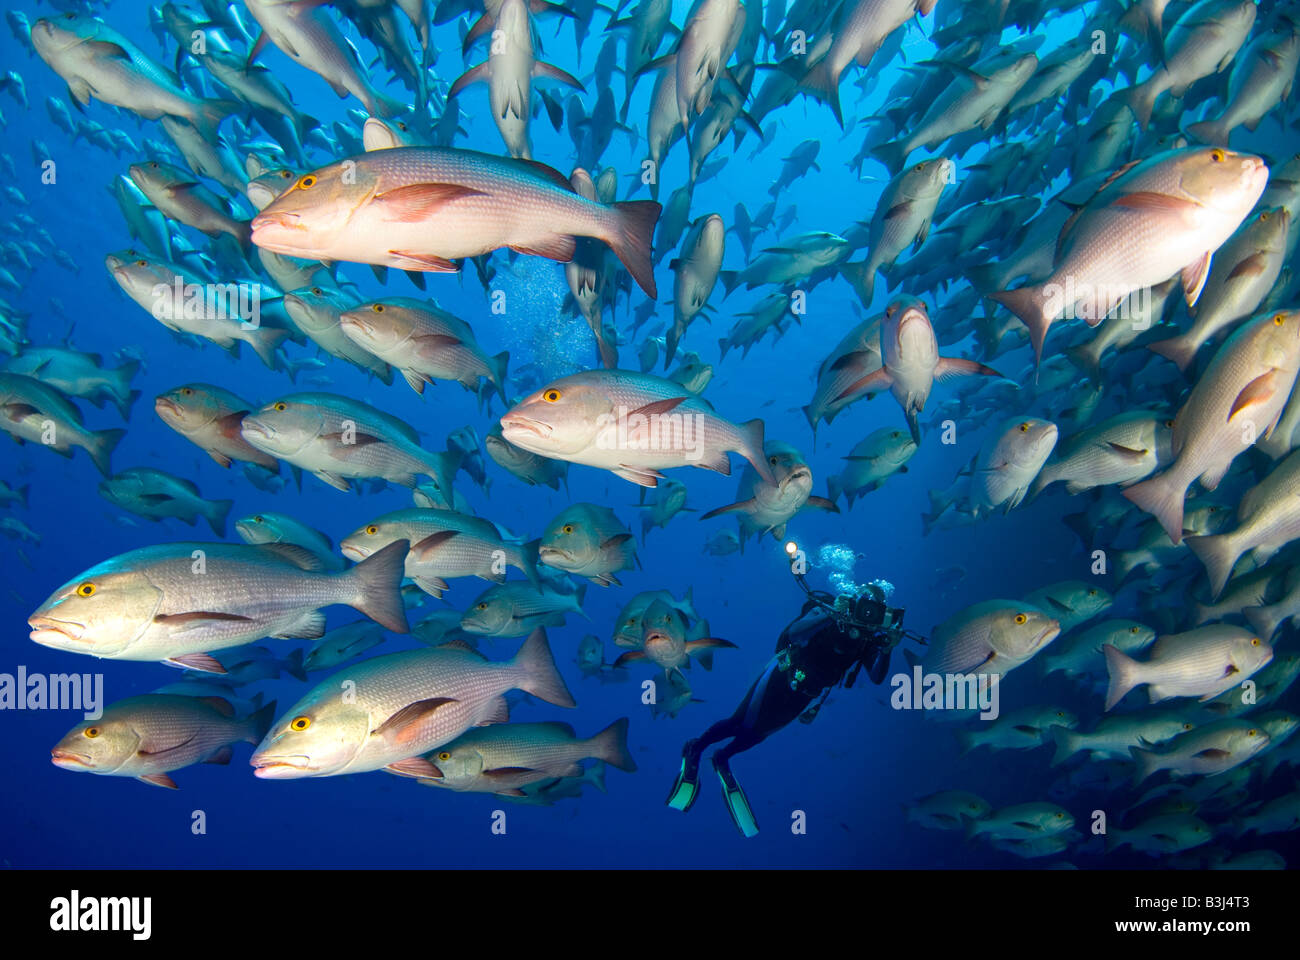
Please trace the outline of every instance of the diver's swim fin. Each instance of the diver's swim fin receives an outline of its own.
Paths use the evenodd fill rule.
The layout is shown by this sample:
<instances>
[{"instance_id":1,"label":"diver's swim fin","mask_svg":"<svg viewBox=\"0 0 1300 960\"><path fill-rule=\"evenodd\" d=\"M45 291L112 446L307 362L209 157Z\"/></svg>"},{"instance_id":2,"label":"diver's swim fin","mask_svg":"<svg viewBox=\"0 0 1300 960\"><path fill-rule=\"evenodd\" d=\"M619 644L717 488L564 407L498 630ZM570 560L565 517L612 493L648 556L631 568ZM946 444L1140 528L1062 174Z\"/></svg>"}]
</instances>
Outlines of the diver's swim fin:
<instances>
[{"instance_id":1,"label":"diver's swim fin","mask_svg":"<svg viewBox=\"0 0 1300 960\"><path fill-rule=\"evenodd\" d=\"M744 792L728 768L721 768L715 762L715 769L722 784L723 798L734 824L746 838L752 838L758 834L759 829Z\"/></svg>"},{"instance_id":2,"label":"diver's swim fin","mask_svg":"<svg viewBox=\"0 0 1300 960\"><path fill-rule=\"evenodd\" d=\"M694 803L698 793L698 779L699 753L692 749L693 741L684 749L681 767L678 777L666 802L668 806L683 812L688 811Z\"/></svg>"}]
</instances>

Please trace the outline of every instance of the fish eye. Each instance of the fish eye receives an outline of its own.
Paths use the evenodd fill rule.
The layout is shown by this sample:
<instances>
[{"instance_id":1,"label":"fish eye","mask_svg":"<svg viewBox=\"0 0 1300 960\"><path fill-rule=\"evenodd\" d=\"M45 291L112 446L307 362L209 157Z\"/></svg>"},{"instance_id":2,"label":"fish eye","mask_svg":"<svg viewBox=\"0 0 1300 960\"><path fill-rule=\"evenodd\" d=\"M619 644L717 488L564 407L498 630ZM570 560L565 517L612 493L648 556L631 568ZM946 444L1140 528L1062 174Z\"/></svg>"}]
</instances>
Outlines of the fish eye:
<instances>
[{"instance_id":1,"label":"fish eye","mask_svg":"<svg viewBox=\"0 0 1300 960\"><path fill-rule=\"evenodd\" d=\"M376 524L372 524L365 527L365 534L374 536L373 535L377 534L379 528Z\"/></svg>"},{"instance_id":2,"label":"fish eye","mask_svg":"<svg viewBox=\"0 0 1300 960\"><path fill-rule=\"evenodd\" d=\"M891 434L891 438L896 439L902 434L898 431L893 431Z\"/></svg>"},{"instance_id":3,"label":"fish eye","mask_svg":"<svg viewBox=\"0 0 1300 960\"><path fill-rule=\"evenodd\" d=\"M296 186L301 189L308 189L316 183L316 176L309 174L300 178L297 183Z\"/></svg>"},{"instance_id":4,"label":"fish eye","mask_svg":"<svg viewBox=\"0 0 1300 960\"><path fill-rule=\"evenodd\" d=\"M1274 315L1272 319L1273 325L1281 327L1284 323L1284 314L1280 313Z\"/></svg>"},{"instance_id":5,"label":"fish eye","mask_svg":"<svg viewBox=\"0 0 1300 960\"><path fill-rule=\"evenodd\" d=\"M1212 150L1210 156L1215 163L1221 163L1225 161L1226 155L1223 150L1215 148L1217 149Z\"/></svg>"},{"instance_id":6,"label":"fish eye","mask_svg":"<svg viewBox=\"0 0 1300 960\"><path fill-rule=\"evenodd\" d=\"M273 409L278 412L284 412L287 408L287 404L282 401L277 402L273 405Z\"/></svg>"},{"instance_id":7,"label":"fish eye","mask_svg":"<svg viewBox=\"0 0 1300 960\"><path fill-rule=\"evenodd\" d=\"M395 125L401 130L405 132L408 129L407 124L401 121L395 121Z\"/></svg>"},{"instance_id":8,"label":"fish eye","mask_svg":"<svg viewBox=\"0 0 1300 960\"><path fill-rule=\"evenodd\" d=\"M1022 613L1018 613L1014 618L1015 624L1022 625L1027 622L1027 618L1026 614Z\"/></svg>"},{"instance_id":9,"label":"fish eye","mask_svg":"<svg viewBox=\"0 0 1300 960\"><path fill-rule=\"evenodd\" d=\"M376 303L371 306L372 311L376 313L383 313L385 308L382 303Z\"/></svg>"},{"instance_id":10,"label":"fish eye","mask_svg":"<svg viewBox=\"0 0 1300 960\"><path fill-rule=\"evenodd\" d=\"M488 605L486 602L481 602L476 605L476 609L481 611L487 609Z\"/></svg>"},{"instance_id":11,"label":"fish eye","mask_svg":"<svg viewBox=\"0 0 1300 960\"><path fill-rule=\"evenodd\" d=\"M75 593L79 596L85 598L93 596L97 590L96 584L88 581L81 584L76 588Z\"/></svg>"},{"instance_id":12,"label":"fish eye","mask_svg":"<svg viewBox=\"0 0 1300 960\"><path fill-rule=\"evenodd\" d=\"M299 716L290 722L290 729L299 732L303 731L309 728L312 722L310 718L306 716Z\"/></svg>"},{"instance_id":13,"label":"fish eye","mask_svg":"<svg viewBox=\"0 0 1300 960\"><path fill-rule=\"evenodd\" d=\"M1023 433L1027 433L1030 426L1029 422L1021 422L1018 427L1019 431Z\"/></svg>"},{"instance_id":14,"label":"fish eye","mask_svg":"<svg viewBox=\"0 0 1300 960\"><path fill-rule=\"evenodd\" d=\"M85 737L92 739L98 737L102 732L100 728L95 726L90 726L83 731Z\"/></svg>"},{"instance_id":15,"label":"fish eye","mask_svg":"<svg viewBox=\"0 0 1300 960\"><path fill-rule=\"evenodd\" d=\"M566 524L561 527L561 532L565 534L572 534L574 529L573 524Z\"/></svg>"},{"instance_id":16,"label":"fish eye","mask_svg":"<svg viewBox=\"0 0 1300 960\"><path fill-rule=\"evenodd\" d=\"M1098 591L1094 588L1088 591L1088 595L1091 596L1096 596Z\"/></svg>"},{"instance_id":17,"label":"fish eye","mask_svg":"<svg viewBox=\"0 0 1300 960\"><path fill-rule=\"evenodd\" d=\"M77 15L72 12L65 14L64 20L75 20Z\"/></svg>"},{"instance_id":18,"label":"fish eye","mask_svg":"<svg viewBox=\"0 0 1300 960\"><path fill-rule=\"evenodd\" d=\"M914 170L917 172L923 171L926 167L927 164L924 160L915 166Z\"/></svg>"},{"instance_id":19,"label":"fish eye","mask_svg":"<svg viewBox=\"0 0 1300 960\"><path fill-rule=\"evenodd\" d=\"M259 524L264 523L264 516L258 515L253 518L254 522Z\"/></svg>"},{"instance_id":20,"label":"fish eye","mask_svg":"<svg viewBox=\"0 0 1300 960\"><path fill-rule=\"evenodd\" d=\"M292 172L286 169L279 171L278 175L283 179L290 179L292 176Z\"/></svg>"},{"instance_id":21,"label":"fish eye","mask_svg":"<svg viewBox=\"0 0 1300 960\"><path fill-rule=\"evenodd\" d=\"M1183 723L1183 730L1188 731L1194 729L1194 725L1190 723Z\"/></svg>"},{"instance_id":22,"label":"fish eye","mask_svg":"<svg viewBox=\"0 0 1300 960\"><path fill-rule=\"evenodd\" d=\"M553 388L545 391L542 396L545 401L549 403L553 403L557 402L561 399L562 393L558 390Z\"/></svg>"},{"instance_id":23,"label":"fish eye","mask_svg":"<svg viewBox=\"0 0 1300 960\"><path fill-rule=\"evenodd\" d=\"M311 290L312 294L319 296L323 293L322 292L321 288L317 287L313 287Z\"/></svg>"},{"instance_id":24,"label":"fish eye","mask_svg":"<svg viewBox=\"0 0 1300 960\"><path fill-rule=\"evenodd\" d=\"M147 266L147 261L144 259L139 259L135 261L135 265L142 267Z\"/></svg>"},{"instance_id":25,"label":"fish eye","mask_svg":"<svg viewBox=\"0 0 1300 960\"><path fill-rule=\"evenodd\" d=\"M442 751L437 755L439 760L444 761L451 759L452 754L447 751Z\"/></svg>"},{"instance_id":26,"label":"fish eye","mask_svg":"<svg viewBox=\"0 0 1300 960\"><path fill-rule=\"evenodd\" d=\"M769 464L776 465L779 459L775 456L769 456Z\"/></svg>"},{"instance_id":27,"label":"fish eye","mask_svg":"<svg viewBox=\"0 0 1300 960\"><path fill-rule=\"evenodd\" d=\"M1130 628L1130 633L1135 635L1139 633L1139 628L1136 626Z\"/></svg>"},{"instance_id":28,"label":"fish eye","mask_svg":"<svg viewBox=\"0 0 1300 960\"><path fill-rule=\"evenodd\" d=\"M1259 215L1259 222L1266 222L1269 218L1267 211L1261 211Z\"/></svg>"},{"instance_id":29,"label":"fish eye","mask_svg":"<svg viewBox=\"0 0 1300 960\"><path fill-rule=\"evenodd\" d=\"M1060 812L1059 812L1055 815L1057 819L1062 819L1064 818L1064 814Z\"/></svg>"},{"instance_id":30,"label":"fish eye","mask_svg":"<svg viewBox=\"0 0 1300 960\"><path fill-rule=\"evenodd\" d=\"M192 396L194 393L194 389L186 387L181 389L180 393L184 396Z\"/></svg>"},{"instance_id":31,"label":"fish eye","mask_svg":"<svg viewBox=\"0 0 1300 960\"><path fill-rule=\"evenodd\" d=\"M1063 718L1065 715L1063 711L1058 711L1056 716Z\"/></svg>"},{"instance_id":32,"label":"fish eye","mask_svg":"<svg viewBox=\"0 0 1300 960\"><path fill-rule=\"evenodd\" d=\"M1164 422L1165 427L1172 428L1175 422L1171 419L1169 419Z\"/></svg>"},{"instance_id":33,"label":"fish eye","mask_svg":"<svg viewBox=\"0 0 1300 960\"><path fill-rule=\"evenodd\" d=\"M1253 728L1248 730L1248 736L1253 737L1257 735L1257 730Z\"/></svg>"},{"instance_id":34,"label":"fish eye","mask_svg":"<svg viewBox=\"0 0 1300 960\"><path fill-rule=\"evenodd\" d=\"M1257 647L1261 644L1259 638L1252 638L1251 645Z\"/></svg>"}]
</instances>

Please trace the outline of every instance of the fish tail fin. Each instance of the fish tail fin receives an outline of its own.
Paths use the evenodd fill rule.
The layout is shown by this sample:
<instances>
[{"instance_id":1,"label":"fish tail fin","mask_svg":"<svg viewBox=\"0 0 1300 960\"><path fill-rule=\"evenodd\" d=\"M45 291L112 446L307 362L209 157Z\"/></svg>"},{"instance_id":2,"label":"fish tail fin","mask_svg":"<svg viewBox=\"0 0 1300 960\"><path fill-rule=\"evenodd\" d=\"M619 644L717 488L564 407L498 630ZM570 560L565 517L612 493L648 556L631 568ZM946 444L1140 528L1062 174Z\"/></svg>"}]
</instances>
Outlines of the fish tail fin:
<instances>
[{"instance_id":1,"label":"fish tail fin","mask_svg":"<svg viewBox=\"0 0 1300 960\"><path fill-rule=\"evenodd\" d=\"M1042 355L1045 338L1052 321L1045 313L1042 287L1030 286L1010 290L990 292L988 297L1006 307L1028 328L1035 358L1035 367L1041 364Z\"/></svg>"},{"instance_id":2,"label":"fish tail fin","mask_svg":"<svg viewBox=\"0 0 1300 960\"><path fill-rule=\"evenodd\" d=\"M1199 345L1186 335L1181 335L1153 342L1146 345L1147 349L1175 363L1181 371L1186 372L1194 360Z\"/></svg>"},{"instance_id":3,"label":"fish tail fin","mask_svg":"<svg viewBox=\"0 0 1300 960\"><path fill-rule=\"evenodd\" d=\"M654 230L663 208L657 201L618 201L611 206L617 217L615 236L605 239L619 259L645 293L652 299L657 299L657 288L654 277L652 255Z\"/></svg>"},{"instance_id":4,"label":"fish tail fin","mask_svg":"<svg viewBox=\"0 0 1300 960\"><path fill-rule=\"evenodd\" d=\"M285 330L266 327L259 327L249 331L245 340L268 368L272 370L277 369L277 361L276 352L279 347L289 336L289 332Z\"/></svg>"},{"instance_id":5,"label":"fish tail fin","mask_svg":"<svg viewBox=\"0 0 1300 960\"><path fill-rule=\"evenodd\" d=\"M282 670L299 681L306 681L307 677L304 667L304 653L302 648L297 648L289 653L280 664Z\"/></svg>"},{"instance_id":6,"label":"fish tail fin","mask_svg":"<svg viewBox=\"0 0 1300 960\"><path fill-rule=\"evenodd\" d=\"M357 587L356 596L347 604L394 633L408 634L409 629L400 588L409 544L408 540L397 540L371 555L343 575L351 579Z\"/></svg>"},{"instance_id":7,"label":"fish tail fin","mask_svg":"<svg viewBox=\"0 0 1300 960\"><path fill-rule=\"evenodd\" d=\"M1205 144L1227 146L1229 132L1220 121L1204 121L1192 124L1186 128L1186 134Z\"/></svg>"},{"instance_id":8,"label":"fish tail fin","mask_svg":"<svg viewBox=\"0 0 1300 960\"><path fill-rule=\"evenodd\" d=\"M606 764L602 761L599 761L587 769L582 779L596 787L602 793L607 793L605 781Z\"/></svg>"},{"instance_id":9,"label":"fish tail fin","mask_svg":"<svg viewBox=\"0 0 1300 960\"><path fill-rule=\"evenodd\" d=\"M843 492L843 484L841 478L837 475L833 475L827 478L827 499L833 502L837 502Z\"/></svg>"},{"instance_id":10,"label":"fish tail fin","mask_svg":"<svg viewBox=\"0 0 1300 960\"><path fill-rule=\"evenodd\" d=\"M1291 615L1286 610L1286 603L1267 605L1243 608L1242 615L1250 626L1263 640L1270 641L1283 621Z\"/></svg>"},{"instance_id":11,"label":"fish tail fin","mask_svg":"<svg viewBox=\"0 0 1300 960\"><path fill-rule=\"evenodd\" d=\"M1136 746L1132 746L1128 749L1135 764L1133 786L1139 785L1159 770L1161 766L1159 755L1155 751Z\"/></svg>"},{"instance_id":12,"label":"fish tail fin","mask_svg":"<svg viewBox=\"0 0 1300 960\"><path fill-rule=\"evenodd\" d=\"M538 627L528 637L510 664L524 673L517 684L518 688L549 703L565 707L575 707L576 703L572 697L557 669L544 628Z\"/></svg>"},{"instance_id":13,"label":"fish tail fin","mask_svg":"<svg viewBox=\"0 0 1300 960\"><path fill-rule=\"evenodd\" d=\"M369 112L384 119L392 118L403 113L407 110L407 104L377 91L373 95L373 103Z\"/></svg>"},{"instance_id":14,"label":"fish tail fin","mask_svg":"<svg viewBox=\"0 0 1300 960\"><path fill-rule=\"evenodd\" d=\"M541 581L538 566L540 562L539 555L541 539L539 538L524 543L520 547L519 567L529 581L540 591L541 587Z\"/></svg>"},{"instance_id":15,"label":"fish tail fin","mask_svg":"<svg viewBox=\"0 0 1300 960\"><path fill-rule=\"evenodd\" d=\"M771 471L764 452L765 434L765 427L762 419L755 418L737 426L740 439L738 452L748 460L763 479L775 485L777 481Z\"/></svg>"},{"instance_id":16,"label":"fish tail fin","mask_svg":"<svg viewBox=\"0 0 1300 960\"><path fill-rule=\"evenodd\" d=\"M1137 672L1139 663L1125 654L1112 644L1104 644L1102 648L1105 657L1108 674L1108 684L1104 711L1109 711L1131 690L1141 682Z\"/></svg>"},{"instance_id":17,"label":"fish tail fin","mask_svg":"<svg viewBox=\"0 0 1300 960\"><path fill-rule=\"evenodd\" d=\"M246 732L243 740L256 746L264 739L276 717L277 701L272 700L248 716L245 721Z\"/></svg>"},{"instance_id":18,"label":"fish tail fin","mask_svg":"<svg viewBox=\"0 0 1300 960\"><path fill-rule=\"evenodd\" d=\"M1130 487L1122 492L1124 497L1157 519L1175 545L1181 544L1186 486L1169 479L1167 471Z\"/></svg>"},{"instance_id":19,"label":"fish tail fin","mask_svg":"<svg viewBox=\"0 0 1300 960\"><path fill-rule=\"evenodd\" d=\"M629 721L626 716L615 721L587 742L592 755L621 770L632 772L638 769L628 749L627 736Z\"/></svg>"},{"instance_id":20,"label":"fish tail fin","mask_svg":"<svg viewBox=\"0 0 1300 960\"><path fill-rule=\"evenodd\" d=\"M822 57L807 73L800 82L800 88L815 99L828 104L842 129L844 124L839 93L839 75L832 73L829 57Z\"/></svg>"},{"instance_id":21,"label":"fish tail fin","mask_svg":"<svg viewBox=\"0 0 1300 960\"><path fill-rule=\"evenodd\" d=\"M1067 728L1059 725L1053 725L1050 730L1055 749L1055 753L1050 765L1054 767L1063 763L1078 752L1078 735Z\"/></svg>"},{"instance_id":22,"label":"fish tail fin","mask_svg":"<svg viewBox=\"0 0 1300 960\"><path fill-rule=\"evenodd\" d=\"M908 150L898 141L891 141L871 147L870 153L887 167L891 174L897 174L902 170L907 158Z\"/></svg>"},{"instance_id":23,"label":"fish tail fin","mask_svg":"<svg viewBox=\"0 0 1300 960\"><path fill-rule=\"evenodd\" d=\"M1159 68L1156 73L1141 83L1127 88L1120 93L1122 100L1132 111L1142 131L1146 131L1149 126L1155 102L1164 87L1153 82L1160 73Z\"/></svg>"},{"instance_id":24,"label":"fish tail fin","mask_svg":"<svg viewBox=\"0 0 1300 960\"><path fill-rule=\"evenodd\" d=\"M242 105L236 101L220 99L202 101L198 106L192 119L193 125L209 143L215 142L219 125L226 117L243 109Z\"/></svg>"},{"instance_id":25,"label":"fish tail fin","mask_svg":"<svg viewBox=\"0 0 1300 960\"><path fill-rule=\"evenodd\" d=\"M1065 348L1063 352L1071 363L1082 372L1091 377L1097 377L1100 372L1100 357L1094 354L1089 347L1091 340L1082 344Z\"/></svg>"},{"instance_id":26,"label":"fish tail fin","mask_svg":"<svg viewBox=\"0 0 1300 960\"><path fill-rule=\"evenodd\" d=\"M841 265L840 272L853 288L863 306L869 308L873 297L876 269L869 259L863 261Z\"/></svg>"},{"instance_id":27,"label":"fish tail fin","mask_svg":"<svg viewBox=\"0 0 1300 960\"><path fill-rule=\"evenodd\" d=\"M508 374L509 351L503 351L490 358L489 366L492 371L492 377L495 388L503 403L508 403L506 392L506 386Z\"/></svg>"},{"instance_id":28,"label":"fish tail fin","mask_svg":"<svg viewBox=\"0 0 1300 960\"><path fill-rule=\"evenodd\" d=\"M113 385L111 389L119 409L123 409L124 402L121 398L130 398L125 401L125 410L129 412L130 404L133 400L131 388L131 382L138 373L141 367L140 360L130 360L108 374L112 381Z\"/></svg>"},{"instance_id":29,"label":"fish tail fin","mask_svg":"<svg viewBox=\"0 0 1300 960\"><path fill-rule=\"evenodd\" d=\"M208 501L204 509L205 516L215 535L224 538L225 534L228 515L233 505L233 500L229 499Z\"/></svg>"},{"instance_id":30,"label":"fish tail fin","mask_svg":"<svg viewBox=\"0 0 1300 960\"><path fill-rule=\"evenodd\" d=\"M1211 600L1217 600L1228 580L1240 553L1230 534L1211 535L1187 537L1186 544L1203 564L1210 584L1211 592Z\"/></svg>"},{"instance_id":31,"label":"fish tail fin","mask_svg":"<svg viewBox=\"0 0 1300 960\"><path fill-rule=\"evenodd\" d=\"M92 461L103 476L107 477L112 475L110 463L112 453L127 431L123 429L111 429L93 432L90 436L90 441L86 448Z\"/></svg>"}]
</instances>

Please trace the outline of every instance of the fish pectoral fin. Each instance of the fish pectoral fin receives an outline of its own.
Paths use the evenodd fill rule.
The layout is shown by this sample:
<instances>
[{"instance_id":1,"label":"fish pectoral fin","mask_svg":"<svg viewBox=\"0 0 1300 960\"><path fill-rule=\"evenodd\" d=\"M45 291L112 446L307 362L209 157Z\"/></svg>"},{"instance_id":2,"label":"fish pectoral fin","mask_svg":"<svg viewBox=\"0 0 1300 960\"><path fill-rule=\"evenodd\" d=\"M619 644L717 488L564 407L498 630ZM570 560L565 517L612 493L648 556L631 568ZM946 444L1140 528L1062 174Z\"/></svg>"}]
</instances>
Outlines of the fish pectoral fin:
<instances>
[{"instance_id":1,"label":"fish pectoral fin","mask_svg":"<svg viewBox=\"0 0 1300 960\"><path fill-rule=\"evenodd\" d=\"M624 479L645 487L657 487L659 479L663 479L663 475L652 468L636 467L621 463L617 468L610 469L614 474Z\"/></svg>"},{"instance_id":2,"label":"fish pectoral fin","mask_svg":"<svg viewBox=\"0 0 1300 960\"><path fill-rule=\"evenodd\" d=\"M233 748L229 743L221 747L209 757L201 762L211 764L228 765L231 761L233 757Z\"/></svg>"},{"instance_id":3,"label":"fish pectoral fin","mask_svg":"<svg viewBox=\"0 0 1300 960\"><path fill-rule=\"evenodd\" d=\"M1212 251L1207 251L1196 261L1183 268L1180 275L1186 302L1189 307L1195 305L1201 295L1210 272Z\"/></svg>"},{"instance_id":4,"label":"fish pectoral fin","mask_svg":"<svg viewBox=\"0 0 1300 960\"><path fill-rule=\"evenodd\" d=\"M518 776L538 772L533 768L518 766L485 769L481 775L491 778L502 778Z\"/></svg>"},{"instance_id":5,"label":"fish pectoral fin","mask_svg":"<svg viewBox=\"0 0 1300 960\"><path fill-rule=\"evenodd\" d=\"M1227 420L1229 423L1238 412L1268 402L1274 395L1278 378L1278 371L1271 369L1269 371L1249 382L1236 397L1228 414Z\"/></svg>"},{"instance_id":6,"label":"fish pectoral fin","mask_svg":"<svg viewBox=\"0 0 1300 960\"><path fill-rule=\"evenodd\" d=\"M395 775L415 778L442 779L441 771L432 763L422 756L418 756L397 761L382 768Z\"/></svg>"},{"instance_id":7,"label":"fish pectoral fin","mask_svg":"<svg viewBox=\"0 0 1300 960\"><path fill-rule=\"evenodd\" d=\"M174 781L165 773L154 773L140 776L136 778L140 781L161 787L174 790L178 788Z\"/></svg>"},{"instance_id":8,"label":"fish pectoral fin","mask_svg":"<svg viewBox=\"0 0 1300 960\"><path fill-rule=\"evenodd\" d=\"M676 396L654 401L637 408L629 413L628 417L639 415L647 417L665 414L671 411L689 398L685 396Z\"/></svg>"},{"instance_id":9,"label":"fish pectoral fin","mask_svg":"<svg viewBox=\"0 0 1300 960\"><path fill-rule=\"evenodd\" d=\"M391 265L409 271L413 270L424 272L459 272L459 267L452 261L430 254L424 254L393 250L389 250L388 254L392 261Z\"/></svg>"},{"instance_id":10,"label":"fish pectoral fin","mask_svg":"<svg viewBox=\"0 0 1300 960\"><path fill-rule=\"evenodd\" d=\"M808 497L804 507L811 507L829 512L839 513L840 511L837 505L829 499L814 495Z\"/></svg>"},{"instance_id":11,"label":"fish pectoral fin","mask_svg":"<svg viewBox=\"0 0 1300 960\"><path fill-rule=\"evenodd\" d=\"M351 484L347 479L332 473L325 471L313 471L314 476L331 486L344 492L351 491Z\"/></svg>"},{"instance_id":12,"label":"fish pectoral fin","mask_svg":"<svg viewBox=\"0 0 1300 960\"><path fill-rule=\"evenodd\" d=\"M894 380L885 368L881 367L852 383L838 394L831 402L838 402L856 394L867 392L879 392L890 386Z\"/></svg>"},{"instance_id":13,"label":"fish pectoral fin","mask_svg":"<svg viewBox=\"0 0 1300 960\"><path fill-rule=\"evenodd\" d=\"M167 625L209 621L250 622L251 618L237 614L214 611L189 611L184 613L172 614L156 614L153 619L154 623Z\"/></svg>"},{"instance_id":14,"label":"fish pectoral fin","mask_svg":"<svg viewBox=\"0 0 1300 960\"><path fill-rule=\"evenodd\" d=\"M138 750L136 755L139 757L159 758L182 748L190 744L195 738L194 734L183 740L153 749L142 749Z\"/></svg>"},{"instance_id":15,"label":"fish pectoral fin","mask_svg":"<svg viewBox=\"0 0 1300 960\"><path fill-rule=\"evenodd\" d=\"M1106 447L1109 452L1127 460L1142 460L1149 456L1149 451L1145 449L1140 449L1130 448L1114 442L1107 442Z\"/></svg>"},{"instance_id":16,"label":"fish pectoral fin","mask_svg":"<svg viewBox=\"0 0 1300 960\"><path fill-rule=\"evenodd\" d=\"M219 661L205 653L192 653L166 659L162 662L184 669L191 669L203 672L218 674L226 674L227 670Z\"/></svg>"},{"instance_id":17,"label":"fish pectoral fin","mask_svg":"<svg viewBox=\"0 0 1300 960\"><path fill-rule=\"evenodd\" d=\"M131 60L129 52L120 45L107 41L89 41L84 44L84 51L96 57L118 59Z\"/></svg>"},{"instance_id":18,"label":"fish pectoral fin","mask_svg":"<svg viewBox=\"0 0 1300 960\"><path fill-rule=\"evenodd\" d=\"M1218 748L1207 748L1192 755L1195 757L1210 760L1218 760L1230 758L1231 754L1229 751Z\"/></svg>"},{"instance_id":19,"label":"fish pectoral fin","mask_svg":"<svg viewBox=\"0 0 1300 960\"><path fill-rule=\"evenodd\" d=\"M317 639L324 635L326 626L326 614L321 610L308 610L296 619L268 635L274 639Z\"/></svg>"},{"instance_id":20,"label":"fish pectoral fin","mask_svg":"<svg viewBox=\"0 0 1300 960\"><path fill-rule=\"evenodd\" d=\"M730 512L752 512L757 506L755 501L752 498L747 500L741 501L711 510L701 516L700 519L704 520Z\"/></svg>"},{"instance_id":21,"label":"fish pectoral fin","mask_svg":"<svg viewBox=\"0 0 1300 960\"><path fill-rule=\"evenodd\" d=\"M341 431L322 435L321 439L329 441L345 448L360 447L383 442L382 438L377 436L359 432L345 436ZM334 451L335 455L340 451Z\"/></svg>"},{"instance_id":22,"label":"fish pectoral fin","mask_svg":"<svg viewBox=\"0 0 1300 960\"><path fill-rule=\"evenodd\" d=\"M393 714L371 733L377 736L390 737L400 743L407 742L415 738L420 726L431 714L444 705L457 702L456 698L436 697L413 702L402 708Z\"/></svg>"},{"instance_id":23,"label":"fish pectoral fin","mask_svg":"<svg viewBox=\"0 0 1300 960\"><path fill-rule=\"evenodd\" d=\"M1162 193L1150 191L1136 191L1123 195L1111 202L1110 206L1138 212L1168 212L1182 214L1201 207L1197 202Z\"/></svg>"},{"instance_id":24,"label":"fish pectoral fin","mask_svg":"<svg viewBox=\"0 0 1300 960\"><path fill-rule=\"evenodd\" d=\"M439 208L457 200L473 196L483 196L482 192L460 184L450 183L415 183L375 195L373 202L380 205L386 219L397 222L418 222L426 218Z\"/></svg>"},{"instance_id":25,"label":"fish pectoral fin","mask_svg":"<svg viewBox=\"0 0 1300 960\"><path fill-rule=\"evenodd\" d=\"M1252 277L1264 274L1270 258L1263 252L1257 252L1240 261L1228 274L1224 280L1231 280L1242 277Z\"/></svg>"},{"instance_id":26,"label":"fish pectoral fin","mask_svg":"<svg viewBox=\"0 0 1300 960\"><path fill-rule=\"evenodd\" d=\"M614 668L620 668L633 661L642 660L646 659L646 653L642 650L630 650L620 655L611 665Z\"/></svg>"},{"instance_id":27,"label":"fish pectoral fin","mask_svg":"<svg viewBox=\"0 0 1300 960\"><path fill-rule=\"evenodd\" d=\"M418 355L429 357L442 350L463 345L463 340L454 336L443 334L426 334L412 337L410 342L414 345L414 352Z\"/></svg>"}]
</instances>

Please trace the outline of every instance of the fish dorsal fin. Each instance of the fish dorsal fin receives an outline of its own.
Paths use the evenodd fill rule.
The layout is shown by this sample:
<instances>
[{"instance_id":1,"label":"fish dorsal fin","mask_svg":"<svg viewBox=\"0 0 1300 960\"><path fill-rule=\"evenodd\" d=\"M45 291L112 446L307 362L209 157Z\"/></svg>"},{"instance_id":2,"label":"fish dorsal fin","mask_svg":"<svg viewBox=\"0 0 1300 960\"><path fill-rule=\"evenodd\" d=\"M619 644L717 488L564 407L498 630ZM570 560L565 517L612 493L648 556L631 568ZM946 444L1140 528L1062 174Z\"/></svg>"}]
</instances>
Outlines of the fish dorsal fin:
<instances>
[{"instance_id":1,"label":"fish dorsal fin","mask_svg":"<svg viewBox=\"0 0 1300 960\"><path fill-rule=\"evenodd\" d=\"M558 170L542 162L529 159L517 159L513 162L525 166L539 176L549 181L554 185L572 194L577 192L569 180Z\"/></svg>"},{"instance_id":2,"label":"fish dorsal fin","mask_svg":"<svg viewBox=\"0 0 1300 960\"><path fill-rule=\"evenodd\" d=\"M193 698L211 706L224 716L230 718L235 717L235 711L229 701L219 696L212 695Z\"/></svg>"}]
</instances>

